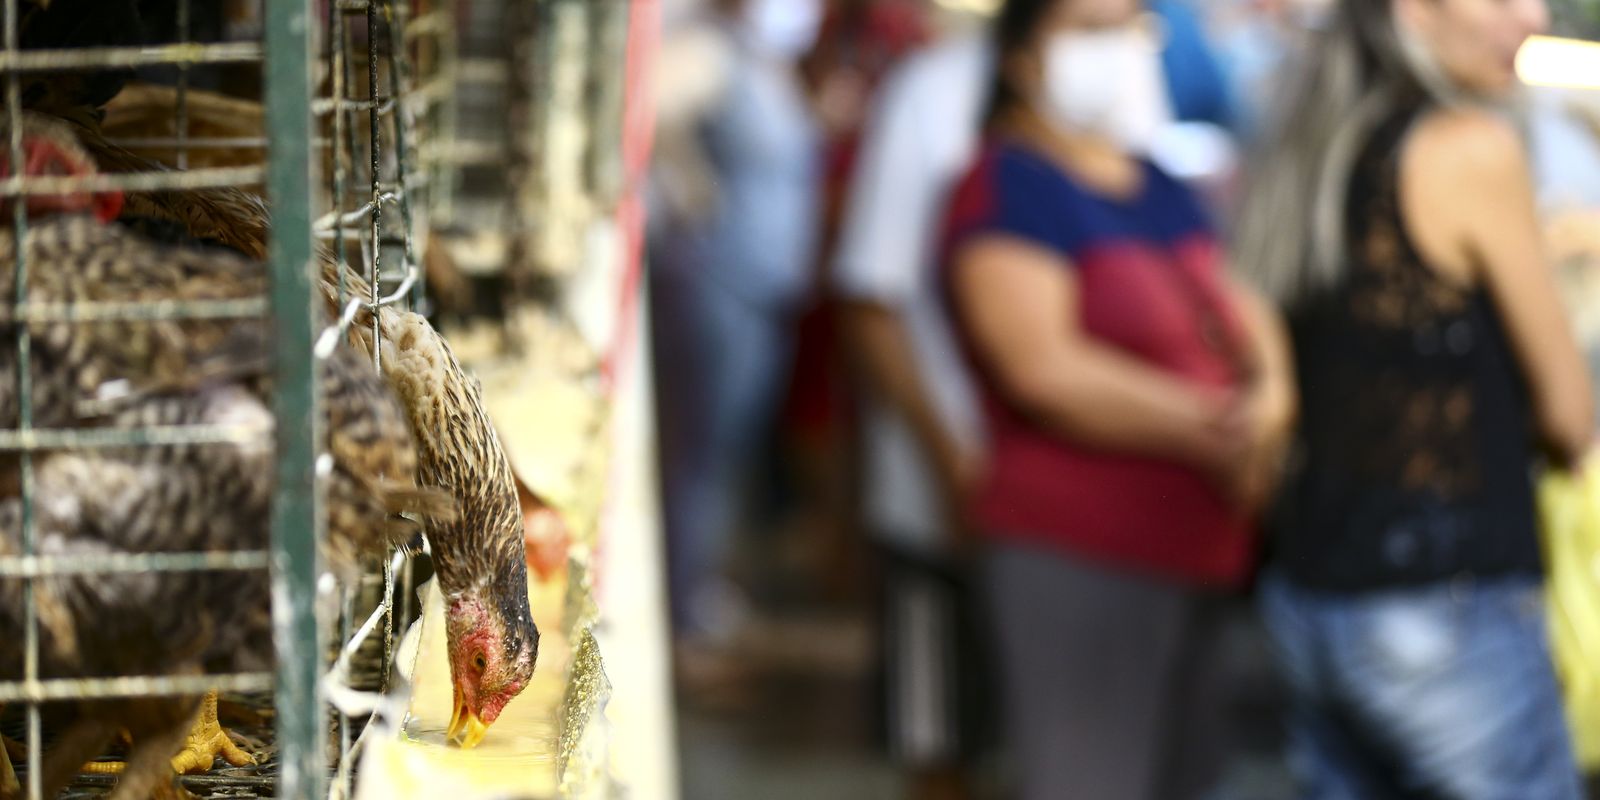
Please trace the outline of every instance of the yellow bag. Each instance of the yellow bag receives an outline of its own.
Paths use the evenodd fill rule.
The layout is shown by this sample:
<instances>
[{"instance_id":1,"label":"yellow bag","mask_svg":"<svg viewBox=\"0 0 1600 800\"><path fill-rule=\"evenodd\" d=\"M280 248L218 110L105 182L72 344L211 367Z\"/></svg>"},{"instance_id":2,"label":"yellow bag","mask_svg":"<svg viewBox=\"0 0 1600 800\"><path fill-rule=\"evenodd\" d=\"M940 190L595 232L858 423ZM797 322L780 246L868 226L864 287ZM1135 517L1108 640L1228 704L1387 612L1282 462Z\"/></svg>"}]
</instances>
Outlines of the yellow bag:
<instances>
[{"instance_id":1,"label":"yellow bag","mask_svg":"<svg viewBox=\"0 0 1600 800\"><path fill-rule=\"evenodd\" d=\"M1587 770L1600 769L1600 462L1594 462L1575 472L1548 471L1538 485L1538 500L1547 569L1548 620L1553 660L1564 687L1568 716L1578 761Z\"/></svg>"}]
</instances>

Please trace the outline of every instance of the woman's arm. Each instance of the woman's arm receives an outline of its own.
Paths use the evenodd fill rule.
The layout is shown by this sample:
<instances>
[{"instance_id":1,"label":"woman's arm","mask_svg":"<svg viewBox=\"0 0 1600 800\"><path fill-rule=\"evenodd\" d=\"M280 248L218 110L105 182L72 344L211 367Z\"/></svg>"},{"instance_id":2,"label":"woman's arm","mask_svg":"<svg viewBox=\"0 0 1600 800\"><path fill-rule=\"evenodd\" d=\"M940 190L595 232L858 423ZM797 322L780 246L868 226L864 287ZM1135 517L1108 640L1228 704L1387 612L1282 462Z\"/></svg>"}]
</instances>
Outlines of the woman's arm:
<instances>
[{"instance_id":1,"label":"woman's arm","mask_svg":"<svg viewBox=\"0 0 1600 800\"><path fill-rule=\"evenodd\" d=\"M956 253L952 283L958 317L973 343L980 365L1008 401L1059 435L1090 446L1185 462L1220 477L1247 447L1246 438L1234 423L1237 398L1230 392L1199 388L1101 343L1082 332L1077 309L1077 280L1072 270L1050 251L1015 237L987 236L972 240Z\"/></svg>"},{"instance_id":2,"label":"woman's arm","mask_svg":"<svg viewBox=\"0 0 1600 800\"><path fill-rule=\"evenodd\" d=\"M1243 407L1246 418L1243 423L1250 433L1252 448L1234 486L1235 497L1247 508L1258 508L1270 499L1278 481L1283 457L1292 439L1298 404L1289 334L1280 315L1254 290L1236 281L1231 281L1229 294L1244 333L1246 353L1253 371L1253 381Z\"/></svg>"},{"instance_id":3,"label":"woman's arm","mask_svg":"<svg viewBox=\"0 0 1600 800\"><path fill-rule=\"evenodd\" d=\"M1555 456L1567 464L1575 463L1589 448L1594 434L1591 380L1559 295L1554 270L1547 255L1537 212L1530 170L1519 135L1509 123L1483 112L1461 111L1435 115L1419 127L1406 154L1408 164L1403 179L1417 189L1407 199L1406 218L1421 232L1442 230L1441 223L1428 224L1424 215L1437 213L1455 246L1445 252L1445 262L1464 263L1493 296L1531 391L1538 429Z\"/></svg>"},{"instance_id":4,"label":"woman's arm","mask_svg":"<svg viewBox=\"0 0 1600 800\"><path fill-rule=\"evenodd\" d=\"M879 303L855 300L844 304L845 327L859 373L869 389L903 419L931 458L948 497L963 498L978 476L979 454L970 452L947 427L928 389L929 384L918 368L918 360L908 331L899 312Z\"/></svg>"}]
</instances>

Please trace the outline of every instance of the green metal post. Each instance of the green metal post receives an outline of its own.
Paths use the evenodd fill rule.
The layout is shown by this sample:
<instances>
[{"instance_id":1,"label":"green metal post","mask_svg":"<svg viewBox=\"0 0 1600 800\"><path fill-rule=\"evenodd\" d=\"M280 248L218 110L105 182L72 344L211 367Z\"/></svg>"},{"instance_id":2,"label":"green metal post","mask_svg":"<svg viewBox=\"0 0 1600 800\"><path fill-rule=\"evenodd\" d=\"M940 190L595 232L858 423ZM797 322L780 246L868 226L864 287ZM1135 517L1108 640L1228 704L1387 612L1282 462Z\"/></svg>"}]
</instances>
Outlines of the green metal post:
<instances>
[{"instance_id":1,"label":"green metal post","mask_svg":"<svg viewBox=\"0 0 1600 800\"><path fill-rule=\"evenodd\" d=\"M270 255L273 280L271 301L276 328L276 411L278 455L272 524L275 630L278 669L276 695L280 772L278 797L300 800L325 797L327 781L322 710L318 688L321 658L315 600L319 568L316 545L321 528L315 464L320 443L311 283L311 157L310 12L308 0L267 0L265 18L265 91L270 153L268 183L274 218Z\"/></svg>"}]
</instances>

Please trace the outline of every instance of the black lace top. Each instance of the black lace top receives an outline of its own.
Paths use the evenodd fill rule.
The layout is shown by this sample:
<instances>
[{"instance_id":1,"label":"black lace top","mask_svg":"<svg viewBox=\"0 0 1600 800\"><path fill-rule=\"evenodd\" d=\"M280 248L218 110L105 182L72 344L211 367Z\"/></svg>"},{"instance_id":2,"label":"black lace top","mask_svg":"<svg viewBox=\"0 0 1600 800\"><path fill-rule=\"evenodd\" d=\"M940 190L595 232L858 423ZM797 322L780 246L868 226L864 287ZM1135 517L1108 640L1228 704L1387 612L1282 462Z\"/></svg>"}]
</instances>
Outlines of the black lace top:
<instances>
[{"instance_id":1,"label":"black lace top","mask_svg":"<svg viewBox=\"0 0 1600 800\"><path fill-rule=\"evenodd\" d=\"M1342 591L1422 584L1465 575L1487 576L1540 571L1530 470L1533 453L1531 418L1525 386L1494 305L1485 288L1461 285L1427 266L1408 237L1398 202L1398 160L1414 112L1380 126L1356 164L1346 211L1349 270L1342 284L1304 304L1291 318L1302 404L1301 449L1278 522L1278 561L1290 578L1311 587Z\"/></svg>"}]
</instances>

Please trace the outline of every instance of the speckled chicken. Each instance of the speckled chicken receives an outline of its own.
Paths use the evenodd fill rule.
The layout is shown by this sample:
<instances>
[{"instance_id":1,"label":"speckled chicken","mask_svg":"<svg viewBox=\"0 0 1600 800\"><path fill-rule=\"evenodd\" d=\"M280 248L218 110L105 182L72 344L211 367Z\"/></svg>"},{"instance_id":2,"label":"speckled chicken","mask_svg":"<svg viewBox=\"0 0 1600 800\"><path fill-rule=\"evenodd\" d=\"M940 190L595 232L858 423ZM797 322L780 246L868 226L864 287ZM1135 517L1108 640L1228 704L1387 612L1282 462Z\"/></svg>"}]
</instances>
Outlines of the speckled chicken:
<instances>
[{"instance_id":1,"label":"speckled chicken","mask_svg":"<svg viewBox=\"0 0 1600 800\"><path fill-rule=\"evenodd\" d=\"M240 426L249 434L237 442L43 452L36 457L36 532L44 555L264 549L272 467L269 353L270 331L264 319L64 322L30 320L33 423L40 428L81 429L203 424ZM176 573L60 577L39 582L44 678L256 669L271 665L270 602L261 574ZM260 265L218 248L161 244L89 214L112 215L115 199L66 195L30 198L26 251L29 304L257 299L266 294L266 272ZM380 553L416 534L401 512L453 520L454 500L444 491L418 488L416 453L405 413L371 363L346 347L322 363L322 399L331 458L325 481L329 523L325 549L334 568L352 575L361 556ZM116 797L141 798L171 775L168 763L192 721L196 698L101 701L82 705L79 720L47 755L46 786L57 788L121 726L133 734L134 747ZM94 171L63 124L29 119L24 129L27 170L40 175ZM0 679L20 679L22 627L19 581L0 582ZM8 307L0 312L0 428L18 424L15 336L20 324ZM11 490L0 494L0 554L15 554L20 547L16 480L3 481ZM0 293L10 296L18 249L14 230L0 228ZM0 466L0 476L15 475L15 458Z\"/></svg>"},{"instance_id":2,"label":"speckled chicken","mask_svg":"<svg viewBox=\"0 0 1600 800\"><path fill-rule=\"evenodd\" d=\"M537 657L539 634L529 611L522 521L511 466L485 411L477 383L454 358L445 342L422 317L386 309L380 312L384 378L401 402L417 443L421 480L450 492L459 511L456 520L423 519L447 605L448 641L456 706L450 737L464 745L476 745L507 703L529 683ZM123 216L176 223L191 238L223 244L256 259L265 255L271 219L260 197L236 187L129 194ZM102 172L150 172L165 167L109 143L100 129L104 108L126 84L128 75L114 72L28 76L26 106L74 123L72 130ZM129 3L90 0L20 0L31 13L24 31L25 46L50 47L126 44L128 25L137 26L137 8L130 23L117 17ZM337 287L342 280L350 296L366 296L369 290L362 277L323 254L318 265L329 312L337 313ZM370 316L352 327L351 338L361 353L371 353ZM81 20L109 5L118 7L111 23Z\"/></svg>"},{"instance_id":3,"label":"speckled chicken","mask_svg":"<svg viewBox=\"0 0 1600 800\"><path fill-rule=\"evenodd\" d=\"M34 527L42 555L66 557L176 551L212 551L264 548L267 537L263 522L270 486L248 477L272 466L271 418L250 393L231 385L203 391L141 398L102 420L106 426L220 424L253 427L260 432L237 444L106 449L41 454L35 473ZM36 582L41 641L40 670L45 679L259 670L271 667L270 602L265 576L258 573L137 573L52 577ZM133 736L128 768L113 797L119 800L144 800L170 783L172 754L178 752L193 719L198 697L78 701L76 719L44 755L42 779L45 796L54 797L86 760L101 751L120 729ZM0 679L22 678L22 582L0 579ZM0 556L20 553L20 500L14 495L0 501ZM0 797L13 797L0 785Z\"/></svg>"},{"instance_id":4,"label":"speckled chicken","mask_svg":"<svg viewBox=\"0 0 1600 800\"><path fill-rule=\"evenodd\" d=\"M453 523L427 519L427 534L448 606L449 648L457 707L450 737L469 747L478 743L505 705L527 685L536 663L539 633L529 611L522 522L509 460L487 415L477 383L457 361L442 338L420 315L386 309L381 311L384 377L403 404L419 449L419 471L424 483L452 493L460 515ZM223 188L192 191L130 194L124 214L178 224L193 238L221 243L247 254L264 253L270 221L261 200L241 189ZM161 167L111 145L90 128L72 128L99 167L108 172L150 171ZM336 314L340 268L326 253L319 260L322 292L329 312ZM371 353L371 317L364 313L351 327L351 343L361 353ZM366 297L370 290L362 275L346 269L343 274L346 296Z\"/></svg>"},{"instance_id":5,"label":"speckled chicken","mask_svg":"<svg viewBox=\"0 0 1600 800\"><path fill-rule=\"evenodd\" d=\"M459 504L457 520L429 520L427 533L445 606L446 632L454 695L453 714L447 734L466 747L476 746L507 704L525 688L532 675L538 652L539 634L529 606L522 514L509 461L485 410L479 384L460 366L445 340L418 314L385 310L380 319L383 371L409 413L419 449L419 478L428 485L448 490ZM351 328L362 338L371 335L369 326L358 324Z\"/></svg>"},{"instance_id":6,"label":"speckled chicken","mask_svg":"<svg viewBox=\"0 0 1600 800\"><path fill-rule=\"evenodd\" d=\"M380 312L382 374L403 405L418 447L420 480L452 494L459 513L455 521L424 520L437 574L446 599L449 647L456 706L450 737L467 747L476 745L507 703L527 686L537 659L539 634L529 609L522 518L511 465L485 409L478 383L456 359L443 339L421 315L385 308ZM194 238L222 243L246 253L263 253L270 221L260 199L236 188L148 193L130 196L126 207L141 217L178 223ZM108 172L159 169L82 128L76 130L91 156ZM319 258L320 286L329 314L337 314L341 268L326 252ZM363 354L372 352L372 312L364 311L350 327L350 345ZM367 297L371 290L364 277L347 268L342 275L346 297Z\"/></svg>"}]
</instances>

